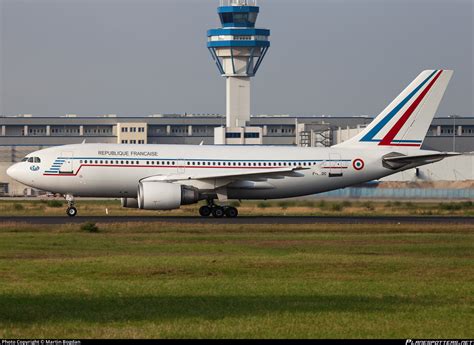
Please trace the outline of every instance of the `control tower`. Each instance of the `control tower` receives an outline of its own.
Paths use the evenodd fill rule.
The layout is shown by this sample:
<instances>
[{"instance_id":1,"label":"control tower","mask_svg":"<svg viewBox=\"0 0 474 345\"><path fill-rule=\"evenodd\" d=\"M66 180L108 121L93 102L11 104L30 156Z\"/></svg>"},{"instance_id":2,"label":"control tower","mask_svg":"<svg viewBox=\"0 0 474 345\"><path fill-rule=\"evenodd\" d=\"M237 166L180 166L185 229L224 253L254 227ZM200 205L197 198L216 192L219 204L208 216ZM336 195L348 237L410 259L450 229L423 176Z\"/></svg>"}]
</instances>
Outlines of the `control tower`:
<instances>
[{"instance_id":1,"label":"control tower","mask_svg":"<svg viewBox=\"0 0 474 345\"><path fill-rule=\"evenodd\" d=\"M220 0L218 11L222 28L208 30L208 48L222 76L226 78L226 122L227 130L220 134L227 139L237 139L237 132L242 132L241 139L245 139L246 130L242 130L250 119L250 78L255 76L270 46L270 30L264 29L256 29L255 26L259 11L256 0ZM246 140L234 140L230 142L226 139L224 143L244 144ZM256 139L256 134L249 134L247 139ZM229 133L230 128L241 129ZM218 135L216 131L216 143L223 143L217 139Z\"/></svg>"}]
</instances>

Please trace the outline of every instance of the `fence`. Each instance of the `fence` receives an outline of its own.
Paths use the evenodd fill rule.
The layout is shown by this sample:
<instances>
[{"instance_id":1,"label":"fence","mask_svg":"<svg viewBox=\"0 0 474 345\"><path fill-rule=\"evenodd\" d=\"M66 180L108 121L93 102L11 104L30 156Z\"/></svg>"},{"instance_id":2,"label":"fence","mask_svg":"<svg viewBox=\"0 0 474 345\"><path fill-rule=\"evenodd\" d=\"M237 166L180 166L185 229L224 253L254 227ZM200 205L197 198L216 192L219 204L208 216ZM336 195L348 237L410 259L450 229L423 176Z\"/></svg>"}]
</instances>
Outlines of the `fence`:
<instances>
[{"instance_id":1,"label":"fence","mask_svg":"<svg viewBox=\"0 0 474 345\"><path fill-rule=\"evenodd\" d=\"M469 199L474 200L474 189L445 189L423 188L391 189L389 188L347 188L314 195L318 198L351 198L355 199L360 198L364 199L367 198L394 199L446 199L450 200L461 199Z\"/></svg>"}]
</instances>

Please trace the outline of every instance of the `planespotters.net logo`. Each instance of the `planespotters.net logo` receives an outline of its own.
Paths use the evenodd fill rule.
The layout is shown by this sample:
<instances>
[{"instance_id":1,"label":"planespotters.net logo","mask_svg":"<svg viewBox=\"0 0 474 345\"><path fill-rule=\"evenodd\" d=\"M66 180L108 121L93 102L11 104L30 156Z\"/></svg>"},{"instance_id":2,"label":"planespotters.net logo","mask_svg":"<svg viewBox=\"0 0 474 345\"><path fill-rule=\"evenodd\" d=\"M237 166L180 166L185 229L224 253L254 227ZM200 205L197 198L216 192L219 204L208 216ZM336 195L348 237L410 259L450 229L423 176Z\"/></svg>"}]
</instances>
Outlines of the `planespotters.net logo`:
<instances>
[{"instance_id":1,"label":"planespotters.net logo","mask_svg":"<svg viewBox=\"0 0 474 345\"><path fill-rule=\"evenodd\" d=\"M407 339L405 343L405 345L474 345L474 340L415 340Z\"/></svg>"}]
</instances>

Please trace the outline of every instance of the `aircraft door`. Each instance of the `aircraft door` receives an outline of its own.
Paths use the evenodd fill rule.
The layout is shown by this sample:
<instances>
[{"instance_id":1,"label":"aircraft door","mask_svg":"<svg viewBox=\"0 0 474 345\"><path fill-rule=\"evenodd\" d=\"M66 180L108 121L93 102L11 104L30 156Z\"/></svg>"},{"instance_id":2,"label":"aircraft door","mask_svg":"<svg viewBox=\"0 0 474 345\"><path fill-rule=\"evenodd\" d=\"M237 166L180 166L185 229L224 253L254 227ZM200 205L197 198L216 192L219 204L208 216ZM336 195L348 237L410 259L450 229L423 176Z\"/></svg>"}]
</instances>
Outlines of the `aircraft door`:
<instances>
[{"instance_id":1,"label":"aircraft door","mask_svg":"<svg viewBox=\"0 0 474 345\"><path fill-rule=\"evenodd\" d=\"M74 166L73 161L74 163L73 157L73 153L71 152L61 152L61 157L62 158L58 159L63 161L59 169L60 173L73 173L74 171Z\"/></svg>"},{"instance_id":2,"label":"aircraft door","mask_svg":"<svg viewBox=\"0 0 474 345\"><path fill-rule=\"evenodd\" d=\"M337 153L330 153L329 156L329 161L327 162L328 166L327 165L327 170L329 170L329 177L342 177L343 175L343 166L341 158L341 155Z\"/></svg>"},{"instance_id":3,"label":"aircraft door","mask_svg":"<svg viewBox=\"0 0 474 345\"><path fill-rule=\"evenodd\" d=\"M184 174L185 172L186 162L183 160L178 160L177 163L177 174Z\"/></svg>"}]
</instances>

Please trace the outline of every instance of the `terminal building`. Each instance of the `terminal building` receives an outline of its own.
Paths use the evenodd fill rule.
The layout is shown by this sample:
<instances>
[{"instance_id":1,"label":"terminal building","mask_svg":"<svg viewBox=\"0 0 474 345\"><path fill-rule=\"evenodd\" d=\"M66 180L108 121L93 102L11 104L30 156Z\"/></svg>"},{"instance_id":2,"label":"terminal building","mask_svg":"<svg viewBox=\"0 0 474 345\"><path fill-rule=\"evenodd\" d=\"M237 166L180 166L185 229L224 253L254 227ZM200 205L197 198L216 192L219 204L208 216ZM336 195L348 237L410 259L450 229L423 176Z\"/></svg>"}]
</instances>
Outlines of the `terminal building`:
<instances>
[{"instance_id":1,"label":"terminal building","mask_svg":"<svg viewBox=\"0 0 474 345\"><path fill-rule=\"evenodd\" d=\"M26 154L46 147L85 142L92 143L156 144L198 144L213 145L216 128L226 127L226 117L221 115L153 115L145 117L120 117L109 115L86 117L68 114L63 117L35 117L27 115L0 117L0 194L11 194L20 195L35 193L13 181L4 173L10 165L21 160ZM232 131L226 131L227 136L234 139L246 139L246 144L283 145L292 145L306 147L325 147L337 144L348 139L356 134L371 122L373 118L368 116L337 117L323 116L260 115L251 117L248 127L260 129L256 132L261 138L245 138L246 132L239 127ZM433 120L422 148L431 150L470 153L474 152L474 117L438 117Z\"/></svg>"}]
</instances>

